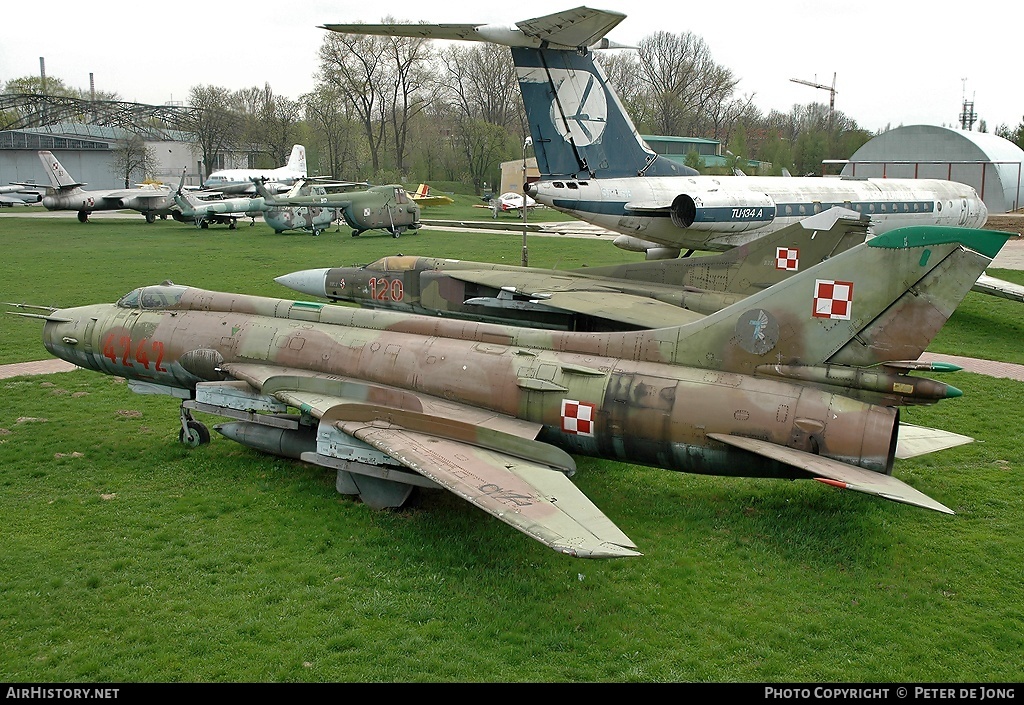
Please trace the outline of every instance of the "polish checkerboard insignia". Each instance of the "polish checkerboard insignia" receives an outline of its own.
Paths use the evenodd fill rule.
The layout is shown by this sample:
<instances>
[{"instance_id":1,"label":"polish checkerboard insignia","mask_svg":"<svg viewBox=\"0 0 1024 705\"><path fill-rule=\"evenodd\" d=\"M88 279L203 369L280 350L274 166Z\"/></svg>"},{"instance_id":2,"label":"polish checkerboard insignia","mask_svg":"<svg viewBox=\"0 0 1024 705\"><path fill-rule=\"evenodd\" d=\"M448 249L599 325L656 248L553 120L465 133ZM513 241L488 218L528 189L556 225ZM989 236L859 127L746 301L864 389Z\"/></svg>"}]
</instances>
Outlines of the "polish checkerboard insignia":
<instances>
[{"instance_id":1,"label":"polish checkerboard insignia","mask_svg":"<svg viewBox=\"0 0 1024 705\"><path fill-rule=\"evenodd\" d=\"M815 291L813 305L813 317L838 320L850 320L853 297L853 282L826 280L818 279L815 283Z\"/></svg>"},{"instance_id":2,"label":"polish checkerboard insignia","mask_svg":"<svg viewBox=\"0 0 1024 705\"><path fill-rule=\"evenodd\" d=\"M776 254L776 269L786 271L797 271L799 268L799 252L798 248L777 247Z\"/></svg>"},{"instance_id":3,"label":"polish checkerboard insignia","mask_svg":"<svg viewBox=\"0 0 1024 705\"><path fill-rule=\"evenodd\" d=\"M567 399L563 399L561 403L561 417L562 431L569 434L594 437L594 419L596 408L594 404Z\"/></svg>"}]
</instances>

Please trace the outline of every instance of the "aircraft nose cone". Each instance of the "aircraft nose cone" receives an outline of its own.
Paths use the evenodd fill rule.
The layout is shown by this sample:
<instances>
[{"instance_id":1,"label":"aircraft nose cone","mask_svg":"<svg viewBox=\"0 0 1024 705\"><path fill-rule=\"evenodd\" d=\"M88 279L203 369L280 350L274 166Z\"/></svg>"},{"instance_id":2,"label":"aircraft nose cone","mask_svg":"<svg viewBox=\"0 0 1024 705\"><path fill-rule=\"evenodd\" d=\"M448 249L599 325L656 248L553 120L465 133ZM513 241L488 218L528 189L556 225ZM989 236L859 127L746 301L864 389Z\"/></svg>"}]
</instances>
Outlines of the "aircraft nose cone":
<instances>
[{"instance_id":1,"label":"aircraft nose cone","mask_svg":"<svg viewBox=\"0 0 1024 705\"><path fill-rule=\"evenodd\" d=\"M283 275L275 278L275 282L293 290L315 297L326 297L325 284L328 268L319 268L298 271Z\"/></svg>"}]
</instances>

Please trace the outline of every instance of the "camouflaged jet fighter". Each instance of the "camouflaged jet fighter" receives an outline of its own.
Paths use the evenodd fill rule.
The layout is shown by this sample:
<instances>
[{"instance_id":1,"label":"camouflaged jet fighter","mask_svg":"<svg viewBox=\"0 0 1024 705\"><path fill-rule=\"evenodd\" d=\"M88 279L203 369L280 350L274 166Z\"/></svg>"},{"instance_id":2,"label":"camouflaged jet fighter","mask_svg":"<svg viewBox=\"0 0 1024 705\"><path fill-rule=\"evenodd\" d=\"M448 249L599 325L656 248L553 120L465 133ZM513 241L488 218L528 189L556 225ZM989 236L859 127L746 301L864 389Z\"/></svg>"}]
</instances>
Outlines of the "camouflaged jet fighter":
<instances>
[{"instance_id":1,"label":"camouflaged jet fighter","mask_svg":"<svg viewBox=\"0 0 1024 705\"><path fill-rule=\"evenodd\" d=\"M584 331L632 330L677 325L703 317L864 241L870 222L866 216L840 208L834 208L719 255L560 271L458 260L407 256L384 257L364 267L321 268L293 272L274 279L282 285L308 295L359 304L364 307L553 329Z\"/></svg>"},{"instance_id":2,"label":"camouflaged jet fighter","mask_svg":"<svg viewBox=\"0 0 1024 705\"><path fill-rule=\"evenodd\" d=\"M261 181L254 179L253 184L268 205L281 207L294 206L313 206L340 211L348 225L353 228L351 236L355 237L369 230L378 229L384 230L397 239L406 230L416 230L420 228L420 208L402 186L395 184L380 186L372 186L363 191L299 196L290 194L282 196L270 193Z\"/></svg>"},{"instance_id":3,"label":"camouflaged jet fighter","mask_svg":"<svg viewBox=\"0 0 1024 705\"><path fill-rule=\"evenodd\" d=\"M446 489L551 548L578 557L636 556L638 547L571 482L577 454L705 474L813 480L947 513L952 510L893 476L894 460L971 441L965 436L900 424L899 406L932 403L962 394L955 387L910 372L950 370L917 359L1011 234L946 227L908 227L876 237L699 320L674 327L629 332L591 333L550 331L205 290L169 283L132 290L117 302L27 314L44 320L43 341L49 353L82 367L127 378L134 391L169 394L182 400L180 440L192 446L209 441L209 431L191 416L195 410L231 418L215 430L252 448L336 470L338 490L376 507L402 506L415 487Z\"/></svg>"}]
</instances>

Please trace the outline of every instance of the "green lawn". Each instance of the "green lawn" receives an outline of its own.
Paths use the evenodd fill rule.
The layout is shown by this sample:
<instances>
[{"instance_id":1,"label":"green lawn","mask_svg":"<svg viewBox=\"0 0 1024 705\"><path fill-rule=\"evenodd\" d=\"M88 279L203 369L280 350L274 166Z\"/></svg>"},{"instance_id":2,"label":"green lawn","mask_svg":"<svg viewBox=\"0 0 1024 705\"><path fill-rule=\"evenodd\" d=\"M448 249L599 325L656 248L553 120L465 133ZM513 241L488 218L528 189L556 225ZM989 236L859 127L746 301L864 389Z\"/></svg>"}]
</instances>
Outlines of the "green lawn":
<instances>
[{"instance_id":1,"label":"green lawn","mask_svg":"<svg viewBox=\"0 0 1024 705\"><path fill-rule=\"evenodd\" d=\"M134 395L117 378L79 371L0 381L0 680L11 682L470 681L1019 682L1024 671L1024 501L1021 497L1023 383L964 373L942 376L966 394L936 406L905 409L902 419L972 435L976 443L898 464L896 475L958 512L947 516L813 483L703 477L579 457L576 483L646 554L640 558L591 562L563 557L448 493L424 492L409 509L379 512L335 493L332 472L257 453L219 437L195 451L178 445L178 405L170 398ZM64 306L110 301L137 286L167 280L209 288L291 297L272 277L298 269L365 262L395 253L520 262L521 235L428 231L403 236L279 235L264 226L200 231L180 223L98 219L82 226L70 215L61 219L0 218L0 300ZM930 349L1024 363L1021 305L971 293ZM637 260L605 239L529 238L530 264L566 268ZM0 315L0 363L46 358L36 321ZM1021 273L995 270L991 274L1024 283Z\"/></svg>"}]
</instances>

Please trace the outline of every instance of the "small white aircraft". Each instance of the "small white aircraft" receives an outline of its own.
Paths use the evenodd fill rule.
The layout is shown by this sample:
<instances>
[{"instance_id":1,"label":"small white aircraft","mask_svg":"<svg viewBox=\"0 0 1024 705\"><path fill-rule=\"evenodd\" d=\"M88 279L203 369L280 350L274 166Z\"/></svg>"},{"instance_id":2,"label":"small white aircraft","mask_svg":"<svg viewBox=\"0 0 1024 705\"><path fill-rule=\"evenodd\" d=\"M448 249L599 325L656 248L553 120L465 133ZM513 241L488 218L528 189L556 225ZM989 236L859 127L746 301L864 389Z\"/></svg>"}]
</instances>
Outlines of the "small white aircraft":
<instances>
[{"instance_id":1,"label":"small white aircraft","mask_svg":"<svg viewBox=\"0 0 1024 705\"><path fill-rule=\"evenodd\" d=\"M202 184L204 188L226 194L235 194L256 193L251 179L262 180L269 191L276 192L284 192L290 189L297 179L306 179L307 169L305 147L297 144L293 146L287 165L273 169L229 169L213 171Z\"/></svg>"},{"instance_id":2,"label":"small white aircraft","mask_svg":"<svg viewBox=\"0 0 1024 705\"><path fill-rule=\"evenodd\" d=\"M490 205L492 210L492 217L496 219L499 212L503 212L516 211L519 215L524 207L524 195L513 192L507 192L495 198L491 199ZM538 203L534 199L527 195L525 198L525 209L531 209L537 207Z\"/></svg>"}]
</instances>

